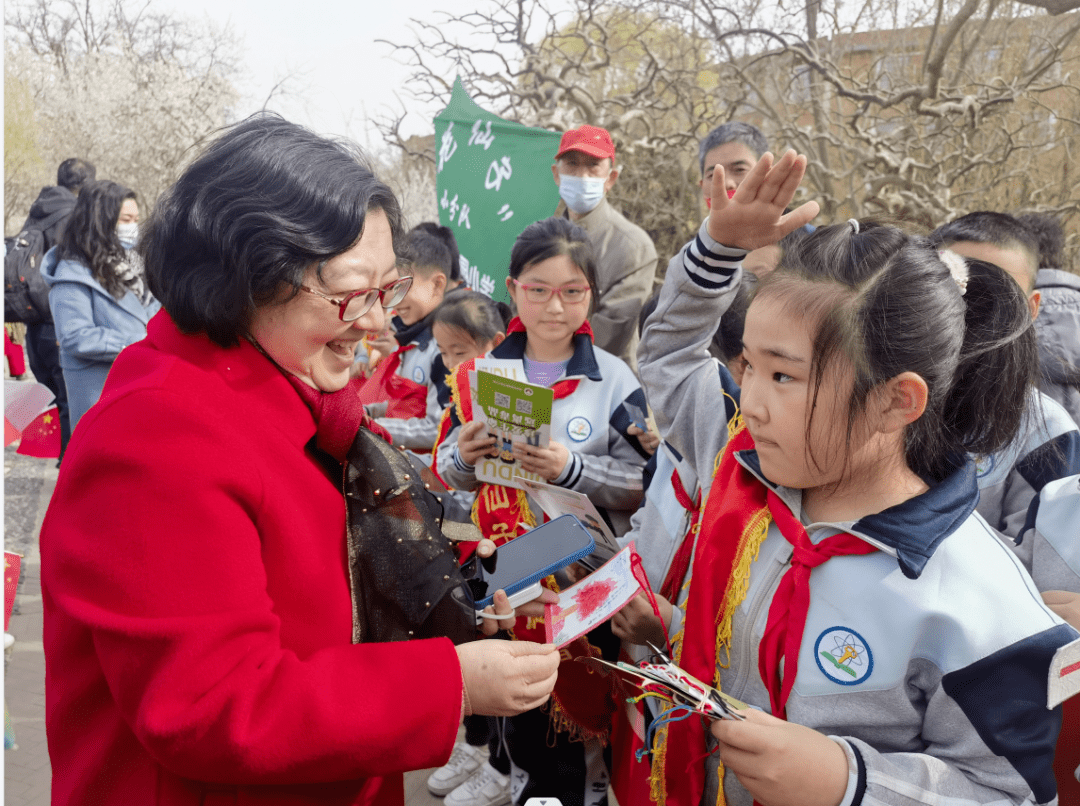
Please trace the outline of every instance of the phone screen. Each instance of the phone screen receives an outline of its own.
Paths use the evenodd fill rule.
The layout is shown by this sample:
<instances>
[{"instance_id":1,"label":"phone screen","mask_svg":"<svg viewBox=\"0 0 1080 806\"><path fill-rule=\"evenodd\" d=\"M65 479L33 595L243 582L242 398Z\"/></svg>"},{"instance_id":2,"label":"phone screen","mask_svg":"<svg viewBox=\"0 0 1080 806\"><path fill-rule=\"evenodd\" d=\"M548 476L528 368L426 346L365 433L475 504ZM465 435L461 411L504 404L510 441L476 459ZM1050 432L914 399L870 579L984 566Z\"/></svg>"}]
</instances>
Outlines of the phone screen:
<instances>
[{"instance_id":1,"label":"phone screen","mask_svg":"<svg viewBox=\"0 0 1080 806\"><path fill-rule=\"evenodd\" d=\"M463 568L471 597L477 609L482 609L491 603L495 592L501 588L510 595L537 582L560 569L591 553L596 547L591 535L573 515L563 515L526 533L499 547L492 557L481 559L474 556Z\"/></svg>"}]
</instances>

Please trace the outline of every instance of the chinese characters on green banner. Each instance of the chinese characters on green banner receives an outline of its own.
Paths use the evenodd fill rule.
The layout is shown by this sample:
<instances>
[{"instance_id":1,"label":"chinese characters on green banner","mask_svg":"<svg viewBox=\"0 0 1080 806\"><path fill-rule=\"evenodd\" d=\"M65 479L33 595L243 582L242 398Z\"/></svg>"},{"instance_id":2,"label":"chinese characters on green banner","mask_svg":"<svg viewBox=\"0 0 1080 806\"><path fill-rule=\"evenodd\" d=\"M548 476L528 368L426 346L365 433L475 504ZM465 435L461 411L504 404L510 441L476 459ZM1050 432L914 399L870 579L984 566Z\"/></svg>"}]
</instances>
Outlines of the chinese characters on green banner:
<instances>
[{"instance_id":1,"label":"chinese characters on green banner","mask_svg":"<svg viewBox=\"0 0 1080 806\"><path fill-rule=\"evenodd\" d=\"M550 172L561 134L506 121L474 104L457 78L449 104L435 119L437 158L436 188L440 222L454 231L462 258L462 276L469 286L498 300L509 301L505 283L510 252L515 239L528 225L553 214L559 202L558 190Z\"/></svg>"}]
</instances>

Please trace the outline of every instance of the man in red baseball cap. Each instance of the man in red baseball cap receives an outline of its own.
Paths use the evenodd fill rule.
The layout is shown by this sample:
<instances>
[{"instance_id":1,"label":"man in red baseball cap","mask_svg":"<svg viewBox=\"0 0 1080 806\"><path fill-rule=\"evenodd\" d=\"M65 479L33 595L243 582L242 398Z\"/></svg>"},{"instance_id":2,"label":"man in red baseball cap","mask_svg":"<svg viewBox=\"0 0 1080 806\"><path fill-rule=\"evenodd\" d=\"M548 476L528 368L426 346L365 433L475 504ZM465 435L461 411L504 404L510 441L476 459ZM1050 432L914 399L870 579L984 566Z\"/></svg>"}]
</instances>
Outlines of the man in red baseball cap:
<instances>
[{"instance_id":1,"label":"man in red baseball cap","mask_svg":"<svg viewBox=\"0 0 1080 806\"><path fill-rule=\"evenodd\" d=\"M606 196L619 176L613 140L606 129L588 125L563 133L552 171L563 203L557 211L587 231L597 258L597 282L599 294L596 310L591 317L595 345L623 359L636 370L637 323L638 315L653 286L657 261L654 244L644 230L629 221L606 201Z\"/></svg>"}]
</instances>

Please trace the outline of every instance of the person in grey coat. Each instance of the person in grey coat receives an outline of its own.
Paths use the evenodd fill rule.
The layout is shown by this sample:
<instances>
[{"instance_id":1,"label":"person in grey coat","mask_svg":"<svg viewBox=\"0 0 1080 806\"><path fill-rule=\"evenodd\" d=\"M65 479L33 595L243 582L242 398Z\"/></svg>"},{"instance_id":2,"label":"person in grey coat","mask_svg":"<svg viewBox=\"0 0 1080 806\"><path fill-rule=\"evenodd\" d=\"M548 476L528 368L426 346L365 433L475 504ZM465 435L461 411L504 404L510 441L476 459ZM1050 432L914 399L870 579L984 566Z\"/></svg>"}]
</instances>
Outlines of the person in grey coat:
<instances>
[{"instance_id":1,"label":"person in grey coat","mask_svg":"<svg viewBox=\"0 0 1080 806\"><path fill-rule=\"evenodd\" d=\"M58 244L45 255L41 274L50 287L49 301L60 349L60 360L68 395L72 431L84 413L97 401L113 361L125 347L144 338L148 321L160 307L146 285L140 260L132 249L137 239L139 211L134 191L112 181L96 181L84 186Z\"/></svg>"}]
</instances>

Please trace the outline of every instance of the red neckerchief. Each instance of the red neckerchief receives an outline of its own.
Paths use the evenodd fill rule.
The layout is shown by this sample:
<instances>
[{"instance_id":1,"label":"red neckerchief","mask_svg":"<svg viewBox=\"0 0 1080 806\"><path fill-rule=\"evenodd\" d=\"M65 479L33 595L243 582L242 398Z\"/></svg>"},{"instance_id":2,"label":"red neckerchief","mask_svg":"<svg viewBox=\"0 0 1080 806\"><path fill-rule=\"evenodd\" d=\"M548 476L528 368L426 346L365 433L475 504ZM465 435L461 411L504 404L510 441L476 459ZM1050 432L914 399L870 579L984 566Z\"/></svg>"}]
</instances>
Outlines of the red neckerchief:
<instances>
[{"instance_id":1,"label":"red neckerchief","mask_svg":"<svg viewBox=\"0 0 1080 806\"><path fill-rule=\"evenodd\" d=\"M379 363L371 375L360 387L360 401L365 404L387 402L386 417L405 419L426 416L428 388L426 384L420 384L397 373L405 353L417 347L414 342L400 347Z\"/></svg>"},{"instance_id":2,"label":"red neckerchief","mask_svg":"<svg viewBox=\"0 0 1080 806\"><path fill-rule=\"evenodd\" d=\"M759 671L769 691L771 708L774 715L786 719L786 704L797 673L799 650L801 645L810 598L809 582L811 570L834 556L861 555L876 552L877 548L848 533L841 533L814 544L810 541L805 528L771 489L768 493L769 509L781 533L794 548L791 566L782 578L771 603L765 631L759 647ZM782 680L779 673L780 659L785 658Z\"/></svg>"},{"instance_id":3,"label":"red neckerchief","mask_svg":"<svg viewBox=\"0 0 1080 806\"><path fill-rule=\"evenodd\" d=\"M687 493L677 470L672 471L672 487L678 502L691 516L690 524L673 559L670 569L661 586L660 594L674 605L677 600L682 585L686 577L700 525L701 505L701 490L697 490L693 499Z\"/></svg>"},{"instance_id":4,"label":"red neckerchief","mask_svg":"<svg viewBox=\"0 0 1080 806\"><path fill-rule=\"evenodd\" d=\"M786 700L798 670L798 653L809 603L809 571L833 555L870 553L877 549L847 533L829 538L814 547L801 524L780 498L735 459L736 452L753 448L754 442L743 425L731 435L721 456L703 512L685 610L684 634L676 649L675 662L699 680L718 681L718 666L730 663L731 622L733 614L746 596L751 566L768 531L769 523L775 519L783 535L796 547L791 568L785 574L770 607L765 636L759 648L759 670L769 692L773 714L784 719ZM703 720L694 718L673 723L664 730L653 759L652 797L658 804L700 804L705 782L704 762L686 766L686 760L701 758L706 750L707 735ZM726 803L723 794L723 768L721 764L718 803ZM779 674L779 662L783 656L785 670L782 681Z\"/></svg>"}]
</instances>

